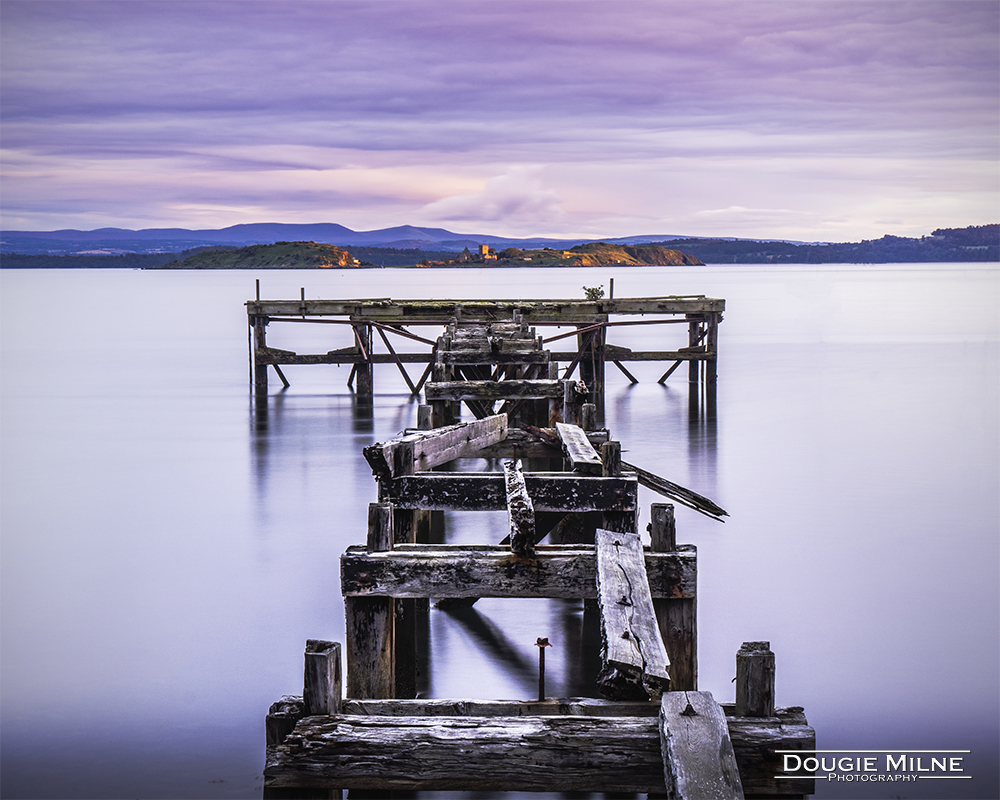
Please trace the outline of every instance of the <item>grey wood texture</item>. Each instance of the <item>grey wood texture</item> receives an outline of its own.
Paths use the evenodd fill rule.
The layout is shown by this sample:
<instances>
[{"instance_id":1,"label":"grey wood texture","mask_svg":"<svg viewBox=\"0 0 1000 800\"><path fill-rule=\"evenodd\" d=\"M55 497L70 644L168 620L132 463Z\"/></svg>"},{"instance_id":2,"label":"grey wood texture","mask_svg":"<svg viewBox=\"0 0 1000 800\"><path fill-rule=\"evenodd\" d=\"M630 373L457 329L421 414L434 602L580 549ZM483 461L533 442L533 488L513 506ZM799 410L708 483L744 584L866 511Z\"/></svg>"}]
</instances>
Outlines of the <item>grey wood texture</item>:
<instances>
[{"instance_id":1,"label":"grey wood texture","mask_svg":"<svg viewBox=\"0 0 1000 800\"><path fill-rule=\"evenodd\" d=\"M344 597L400 597L423 598L480 597L536 597L578 599L597 599L597 561L594 547L586 545L537 545L532 559L519 558L507 547L495 545L468 546L448 545L402 545L388 552L369 552L363 547L351 546L341 558L341 586ZM645 566L652 597L694 597L697 558L694 553L682 551L671 553L644 552Z\"/></svg>"},{"instance_id":2,"label":"grey wood texture","mask_svg":"<svg viewBox=\"0 0 1000 800\"><path fill-rule=\"evenodd\" d=\"M555 427L562 444L566 458L570 461L573 471L581 474L602 475L603 466L601 458L590 441L585 431L580 426L559 422Z\"/></svg>"},{"instance_id":3,"label":"grey wood texture","mask_svg":"<svg viewBox=\"0 0 1000 800\"><path fill-rule=\"evenodd\" d=\"M602 651L603 662L599 683L603 694L612 699L640 699L648 690L665 691L669 686L669 662L657 625L645 563L646 559L639 537L635 534L597 530L596 535L597 585L601 619Z\"/></svg>"},{"instance_id":4,"label":"grey wood texture","mask_svg":"<svg viewBox=\"0 0 1000 800\"><path fill-rule=\"evenodd\" d=\"M662 698L659 724L667 798L671 800L743 800L744 796L735 755L724 713L709 692L667 692Z\"/></svg>"},{"instance_id":5,"label":"grey wood texture","mask_svg":"<svg viewBox=\"0 0 1000 800\"><path fill-rule=\"evenodd\" d=\"M416 475L398 477L382 487L381 499L397 508L436 510L498 511L506 509L506 487L503 473L423 473ZM608 478L561 473L525 473L525 485L536 511L574 512L597 511L632 511L636 509L638 482L634 476Z\"/></svg>"}]
</instances>

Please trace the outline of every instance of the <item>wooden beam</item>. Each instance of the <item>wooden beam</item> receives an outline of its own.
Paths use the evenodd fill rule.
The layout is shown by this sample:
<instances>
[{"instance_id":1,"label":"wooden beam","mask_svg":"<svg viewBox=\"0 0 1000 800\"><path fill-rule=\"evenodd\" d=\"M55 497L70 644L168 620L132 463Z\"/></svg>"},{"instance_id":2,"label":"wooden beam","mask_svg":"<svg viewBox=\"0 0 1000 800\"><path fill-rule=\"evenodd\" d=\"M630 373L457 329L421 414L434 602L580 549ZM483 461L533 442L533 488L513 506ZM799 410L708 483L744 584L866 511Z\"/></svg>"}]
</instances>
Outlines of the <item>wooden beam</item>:
<instances>
[{"instance_id":1,"label":"wooden beam","mask_svg":"<svg viewBox=\"0 0 1000 800\"><path fill-rule=\"evenodd\" d=\"M514 380L491 381L487 380L430 382L426 385L424 391L427 400L446 400L459 401L471 399L475 400L530 399L544 399L562 397L563 387L561 381L545 379L529 380L518 379Z\"/></svg>"},{"instance_id":2,"label":"wooden beam","mask_svg":"<svg viewBox=\"0 0 1000 800\"><path fill-rule=\"evenodd\" d=\"M532 559L518 558L508 547L493 545L470 546L452 545L399 545L389 552L369 552L362 546L350 546L341 558L341 586L344 597L438 598L479 597L597 599L597 561L594 545L537 545ZM696 554L682 551L673 553L643 553L651 597L693 597L695 592Z\"/></svg>"},{"instance_id":3,"label":"wooden beam","mask_svg":"<svg viewBox=\"0 0 1000 800\"><path fill-rule=\"evenodd\" d=\"M509 538L511 550L518 556L527 557L533 553L535 541L534 509L526 488L521 460L504 461L504 471L506 498L509 526Z\"/></svg>"},{"instance_id":4,"label":"wooden beam","mask_svg":"<svg viewBox=\"0 0 1000 800\"><path fill-rule=\"evenodd\" d=\"M417 432L382 443L377 443L363 449L363 453L377 478L388 480L417 471L426 471L461 457L475 457L482 448L499 443L506 438L508 430L507 415L494 415L480 420ZM400 470L398 453L404 450L412 454L412 468Z\"/></svg>"},{"instance_id":5,"label":"wooden beam","mask_svg":"<svg viewBox=\"0 0 1000 800\"><path fill-rule=\"evenodd\" d=\"M498 473L423 473L399 477L384 485L382 490L383 500L391 502L398 508L434 510L464 510L497 511L506 509L506 492L503 474ZM616 478L577 475L570 473L525 473L525 482L536 511L582 512L587 511L635 511L639 483L633 475Z\"/></svg>"},{"instance_id":6,"label":"wooden beam","mask_svg":"<svg viewBox=\"0 0 1000 800\"><path fill-rule=\"evenodd\" d=\"M268 787L333 787L383 790L402 789L496 791L664 791L660 746L649 718L596 719L583 717L337 717L304 718L282 744L269 750L264 772Z\"/></svg>"},{"instance_id":7,"label":"wooden beam","mask_svg":"<svg viewBox=\"0 0 1000 800\"><path fill-rule=\"evenodd\" d=\"M286 316L347 316L359 321L374 320L411 325L415 323L447 323L451 317L460 316L463 321L499 322L509 319L515 310L520 312L528 325L594 323L599 315L610 314L700 314L725 311L725 300L696 296L667 296L665 297L605 299L595 302L580 300L394 300L386 298L351 300L253 300L246 303L247 315Z\"/></svg>"},{"instance_id":8,"label":"wooden beam","mask_svg":"<svg viewBox=\"0 0 1000 800\"><path fill-rule=\"evenodd\" d=\"M592 475L601 475L603 470L603 462L582 428L576 425L559 422L556 425L556 430L561 442L565 456L570 462L574 472Z\"/></svg>"},{"instance_id":9,"label":"wooden beam","mask_svg":"<svg viewBox=\"0 0 1000 800\"><path fill-rule=\"evenodd\" d=\"M657 625L642 547L638 535L598 530L595 537L597 564L596 580L601 617L602 651L602 669L598 680L602 695L610 699L645 699L669 688L669 662Z\"/></svg>"},{"instance_id":10,"label":"wooden beam","mask_svg":"<svg viewBox=\"0 0 1000 800\"><path fill-rule=\"evenodd\" d=\"M679 599L654 599L653 604L661 636L670 659L669 671L672 691L697 691L697 598ZM648 527L651 539L651 549L655 552L670 552L681 550L696 552L694 545L677 545L674 514L674 507L669 504L653 503L651 507L651 521Z\"/></svg>"},{"instance_id":11,"label":"wooden beam","mask_svg":"<svg viewBox=\"0 0 1000 800\"><path fill-rule=\"evenodd\" d=\"M428 769L417 771L422 750L451 750L449 780L459 783L482 781L484 773L499 783L506 771L496 766L505 763L506 749L512 746L544 759L531 774L533 784L524 791L569 788L561 781L577 773L555 753L564 742L567 748L585 744L587 731L614 728L627 735L617 739L614 759L596 759L581 768L594 780L582 791L653 790L665 792L664 768L660 739L660 703L629 703L582 699L524 703L469 700L346 700L342 715L311 718L300 725L283 748L273 747L279 742L269 740L265 778L267 787L313 787L445 789L433 782L443 777ZM781 750L815 750L815 735L799 709L778 709L778 716L769 719L725 718L739 769L741 782L747 795L793 796L814 793L813 779L775 780L773 776L781 773ZM558 718L577 723L572 743L560 734L559 743L546 737L515 743L501 741L493 734L527 718L535 732L560 729L538 724ZM300 699L288 698L272 706L272 712L302 718ZM605 765L629 775L630 789L612 785L603 772ZM374 764L373 783L366 783L366 764ZM487 725L481 741L473 736L481 723ZM488 788L502 791L514 788L495 784ZM439 737L426 745L430 736Z\"/></svg>"},{"instance_id":12,"label":"wooden beam","mask_svg":"<svg viewBox=\"0 0 1000 800\"><path fill-rule=\"evenodd\" d=\"M661 702L660 733L667 797L673 800L743 800L744 796L735 754L723 710L709 692L669 692L664 695Z\"/></svg>"}]
</instances>

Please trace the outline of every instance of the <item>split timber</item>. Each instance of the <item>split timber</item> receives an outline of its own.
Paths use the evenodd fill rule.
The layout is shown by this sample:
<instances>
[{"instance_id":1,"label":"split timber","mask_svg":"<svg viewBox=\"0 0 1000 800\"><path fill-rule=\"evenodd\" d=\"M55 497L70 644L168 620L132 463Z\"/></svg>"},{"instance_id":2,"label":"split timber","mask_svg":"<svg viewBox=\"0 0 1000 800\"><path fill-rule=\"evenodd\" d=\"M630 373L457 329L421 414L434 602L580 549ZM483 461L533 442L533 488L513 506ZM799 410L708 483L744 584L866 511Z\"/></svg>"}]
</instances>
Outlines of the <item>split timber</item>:
<instances>
[{"instance_id":1,"label":"split timber","mask_svg":"<svg viewBox=\"0 0 1000 800\"><path fill-rule=\"evenodd\" d=\"M346 619L346 681L341 676L341 644L311 640L306 644L303 697L282 699L268 712L265 797L341 797L341 790L382 792L424 790L644 792L674 798L802 797L813 792L811 775L781 780L780 750L814 750L816 736L799 708L774 709L774 657L766 642L746 643L737 655L737 704L723 707L697 686L697 550L677 542L673 505L658 502L651 507L650 545L643 547L637 531L639 483L718 519L726 512L706 498L621 461L621 445L597 426L598 412L591 386L551 369L553 355L527 324L523 304L467 303L353 301L355 305L303 300L296 313L346 313L370 371L372 313L432 319L430 315L451 314L445 332L435 343L423 380L426 403L418 407L416 430L364 449L378 487L378 501L370 504L365 542L348 548L340 560ZM416 700L419 624L433 598L441 610L473 605L480 597L559 598L581 602L602 644L593 670L598 698L547 699L541 672L537 701ZM446 510L508 511L509 535L500 542L458 546L429 542L432 516ZM704 298L659 298L657 308L699 317L697 335L705 339L721 317L721 307ZM592 304L546 300L547 315L585 327L594 326ZM436 468L467 458L507 458L503 473L435 472ZM571 369L593 353L608 354L604 323L581 334ZM277 304L257 303L250 320L261 332L255 357L278 358L263 343L264 319L290 310ZM699 357L714 379L714 332ZM459 423L461 402L477 419ZM538 639L540 671L547 640ZM506 323L487 316L509 312ZM596 382L597 369L580 372Z\"/></svg>"},{"instance_id":2,"label":"split timber","mask_svg":"<svg viewBox=\"0 0 1000 800\"><path fill-rule=\"evenodd\" d=\"M599 415L604 408L605 365L614 364L632 384L639 382L624 363L650 361L671 363L658 380L663 384L683 363L689 364L689 383L703 385L711 402L717 381L718 331L726 301L702 296L675 296L597 300L410 300L376 299L338 300L306 299L304 287L298 300L260 300L258 283L257 299L245 303L253 336L251 346L251 377L256 393L267 394L269 366L287 389L289 382L281 368L290 365L351 364L349 382L361 402L369 402L374 392L374 364L395 364L415 397L431 377L438 385L434 399L465 403L479 416L487 416L480 386L456 386L457 382L472 383L502 379L527 381L511 388L519 399L558 399L558 386L541 382L578 373ZM349 325L353 339L351 345L321 353L300 353L270 346L267 341L268 326L281 323ZM609 330L622 326L679 324L688 325L687 346L672 349L636 351L607 342ZM391 342L403 339L430 347L424 352L398 352ZM410 329L425 326L444 327L444 332L433 340ZM575 336L575 349L545 350L544 345L572 341ZM536 334L538 328L572 327L570 332L554 332L547 337ZM406 365L426 365L416 380L407 370Z\"/></svg>"}]
</instances>

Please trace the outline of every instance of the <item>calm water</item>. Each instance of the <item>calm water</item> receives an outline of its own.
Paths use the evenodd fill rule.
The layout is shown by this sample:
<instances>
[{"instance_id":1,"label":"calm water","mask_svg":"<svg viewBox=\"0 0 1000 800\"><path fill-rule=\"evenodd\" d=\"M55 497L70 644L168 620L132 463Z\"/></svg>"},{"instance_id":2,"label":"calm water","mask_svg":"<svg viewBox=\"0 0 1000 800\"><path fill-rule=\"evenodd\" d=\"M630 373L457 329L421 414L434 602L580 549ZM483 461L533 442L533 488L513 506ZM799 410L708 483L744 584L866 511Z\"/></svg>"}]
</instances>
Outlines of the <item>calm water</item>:
<instances>
[{"instance_id":1,"label":"calm water","mask_svg":"<svg viewBox=\"0 0 1000 800\"><path fill-rule=\"evenodd\" d=\"M2 797L211 798L260 796L266 707L282 695L301 692L302 649L306 638L344 639L338 558L347 545L364 541L366 508L376 489L360 449L414 424L416 409L392 365L377 368L374 419L359 418L346 385L347 367L287 367L292 387L256 409L249 396L245 302L260 277L264 297L362 297L582 297L581 287L615 282L615 295L703 294L727 298L728 310L720 331L718 411L714 421L691 412L684 372L657 386L661 364L636 364L637 387L610 367L607 423L630 461L712 497L732 514L724 526L678 507L678 540L699 545L700 687L732 701L736 651L743 640L768 639L777 656L778 705L803 705L821 748L969 749L973 781L929 781L907 788L820 784L819 797L995 797L997 793L998 665L1000 270L979 265L880 267L467 270L469 290L453 292L456 271L271 272L3 271L0 275L0 466L2 570ZM547 683L551 694L573 694L575 609L549 601L481 601L468 619L431 611L431 696L528 698L534 690L534 638L550 637ZM281 348L324 351L349 344L336 326L271 326L268 341ZM683 326L621 328L609 341L627 346L671 347ZM451 518L452 541L498 540L505 520ZM657 498L642 489L642 529Z\"/></svg>"}]
</instances>

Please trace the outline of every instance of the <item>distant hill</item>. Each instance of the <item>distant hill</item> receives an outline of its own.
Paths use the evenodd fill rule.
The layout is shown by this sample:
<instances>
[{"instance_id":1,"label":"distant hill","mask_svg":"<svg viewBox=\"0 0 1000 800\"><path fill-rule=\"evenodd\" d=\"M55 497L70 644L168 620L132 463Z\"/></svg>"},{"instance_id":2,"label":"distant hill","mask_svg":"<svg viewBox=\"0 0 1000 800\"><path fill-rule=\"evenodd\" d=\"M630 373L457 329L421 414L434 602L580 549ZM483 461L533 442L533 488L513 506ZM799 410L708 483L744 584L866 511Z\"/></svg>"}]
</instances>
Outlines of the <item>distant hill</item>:
<instances>
[{"instance_id":1,"label":"distant hill","mask_svg":"<svg viewBox=\"0 0 1000 800\"><path fill-rule=\"evenodd\" d=\"M279 241L310 241L348 249L359 261L378 266L397 266L423 261L446 262L466 250L475 253L484 244L501 253L513 248L551 259L554 251L568 251L583 245L634 247L656 245L666 250L677 249L706 264L731 263L850 263L1000 261L1000 224L934 230L930 235L914 238L891 236L851 243L811 243L725 237L685 237L663 234L594 240L533 237L519 239L478 234L456 233L440 228L402 226L370 231L355 231L335 223L304 224L253 223L212 230L161 228L138 230L107 228L90 231L5 231L0 234L0 267L151 267L178 259L177 254L198 249L241 248L253 245L269 245ZM627 259L639 258L625 251L614 256L613 263L633 263ZM537 265L536 255L522 255L521 259L530 258ZM62 257L74 257L72 263L57 260ZM587 262L582 251L575 256Z\"/></svg>"},{"instance_id":2,"label":"distant hill","mask_svg":"<svg viewBox=\"0 0 1000 800\"><path fill-rule=\"evenodd\" d=\"M918 239L886 235L879 239L850 243L800 244L777 241L732 240L691 238L669 240L669 246L682 248L708 264L732 263L741 264L776 263L800 264L821 263L868 263L993 262L1000 261L1000 223L959 229L937 229L930 235Z\"/></svg>"},{"instance_id":3,"label":"distant hill","mask_svg":"<svg viewBox=\"0 0 1000 800\"><path fill-rule=\"evenodd\" d=\"M150 267L156 269L298 269L358 267L360 262L345 250L336 246L322 243L297 241L297 242L280 241L270 245L254 245L241 248L208 250L194 254L182 260L176 260L160 266Z\"/></svg>"},{"instance_id":4,"label":"distant hill","mask_svg":"<svg viewBox=\"0 0 1000 800\"><path fill-rule=\"evenodd\" d=\"M629 265L633 266L652 265L670 266L691 265L704 265L698 259L677 250L655 245L637 245L633 246L598 242L578 245L567 250L547 248L532 250L510 247L495 253L496 260L492 262L499 266L585 266Z\"/></svg>"}]
</instances>

